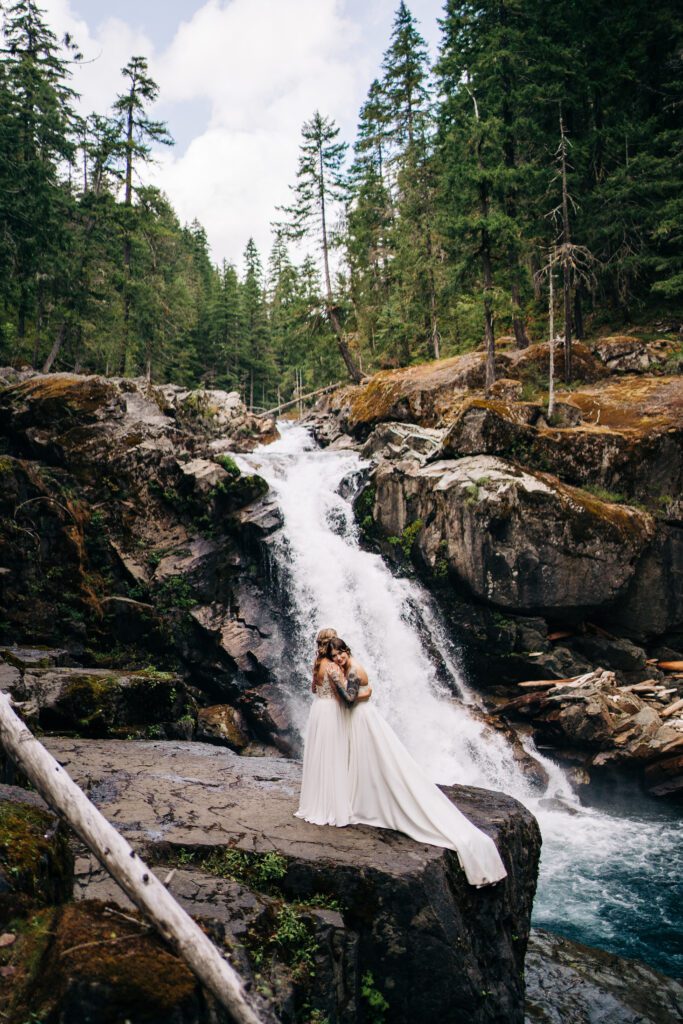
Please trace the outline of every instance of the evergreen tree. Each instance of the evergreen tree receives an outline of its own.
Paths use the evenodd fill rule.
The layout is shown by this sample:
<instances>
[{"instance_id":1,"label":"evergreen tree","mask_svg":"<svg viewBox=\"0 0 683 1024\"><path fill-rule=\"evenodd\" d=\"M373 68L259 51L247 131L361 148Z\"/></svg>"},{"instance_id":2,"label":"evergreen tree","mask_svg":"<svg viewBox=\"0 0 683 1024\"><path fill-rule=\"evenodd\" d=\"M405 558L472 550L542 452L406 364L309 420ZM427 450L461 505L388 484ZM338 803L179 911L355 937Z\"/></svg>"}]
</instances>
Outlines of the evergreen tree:
<instances>
[{"instance_id":1,"label":"evergreen tree","mask_svg":"<svg viewBox=\"0 0 683 1024\"><path fill-rule=\"evenodd\" d=\"M31 357L34 366L39 362L43 338L51 327L50 314L58 297L55 293L57 269L71 211L71 197L66 183L62 180L61 169L71 163L75 149L76 118L72 106L75 94L67 83L69 75L68 56L79 57L69 39L61 46L43 18L43 12L33 0L17 0L6 8L3 26L2 120L5 199L2 206L5 259L9 262L10 273L3 286L4 298L16 308L16 327L20 343L25 337L29 320L33 321L34 336Z\"/></svg>"},{"instance_id":2,"label":"evergreen tree","mask_svg":"<svg viewBox=\"0 0 683 1024\"><path fill-rule=\"evenodd\" d=\"M118 359L120 372L125 372L129 343L132 293L136 289L132 279L132 264L133 238L137 225L133 203L134 193L133 179L134 171L140 163L151 161L151 143L171 145L172 141L164 123L149 118L146 108L158 98L158 86L149 75L147 60L141 56L134 56L120 72L128 82L127 91L119 95L114 104L114 110L118 119L121 135L120 147L124 168L124 183L123 252L124 274L122 285L124 327L121 338L121 345Z\"/></svg>"},{"instance_id":3,"label":"evergreen tree","mask_svg":"<svg viewBox=\"0 0 683 1024\"><path fill-rule=\"evenodd\" d=\"M256 395L259 400L258 404L262 404L272 393L273 369L269 347L269 330L261 260L253 238L249 238L244 254L244 279L241 289L241 314L244 343L244 366L246 373L244 393L250 409L254 407Z\"/></svg>"},{"instance_id":4,"label":"evergreen tree","mask_svg":"<svg viewBox=\"0 0 683 1024\"><path fill-rule=\"evenodd\" d=\"M291 206L282 208L288 219L284 227L289 238L296 240L311 237L318 243L322 258L325 286L326 314L334 330L339 350L351 379L357 382L361 379L361 374L351 354L340 319L340 308L333 295L330 262L331 235L330 218L335 203L340 203L346 198L346 186L342 168L347 145L337 141L339 129L333 122L316 111L312 119L303 125L296 186L293 186L294 201Z\"/></svg>"}]
</instances>

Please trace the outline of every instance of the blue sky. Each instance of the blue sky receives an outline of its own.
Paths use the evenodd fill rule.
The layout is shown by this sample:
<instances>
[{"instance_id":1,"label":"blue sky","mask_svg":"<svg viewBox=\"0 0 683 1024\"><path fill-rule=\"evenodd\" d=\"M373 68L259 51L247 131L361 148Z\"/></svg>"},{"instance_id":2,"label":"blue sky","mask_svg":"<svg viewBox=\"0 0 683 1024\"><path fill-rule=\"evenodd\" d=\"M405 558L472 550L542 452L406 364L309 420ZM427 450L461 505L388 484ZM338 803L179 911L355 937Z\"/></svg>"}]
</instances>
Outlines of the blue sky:
<instances>
[{"instance_id":1,"label":"blue sky","mask_svg":"<svg viewBox=\"0 0 683 1024\"><path fill-rule=\"evenodd\" d=\"M81 93L83 110L105 112L121 85L120 69L134 53L146 56L161 93L154 115L165 120L176 141L144 175L166 191L183 221L196 217L205 225L215 260L229 259L239 264L248 237L252 234L265 257L270 246L270 226L277 205L288 201L288 186L294 181L301 125L317 109L336 120L346 141L353 142L358 111L387 46L398 0L241 0L117 0L116 6L102 0L41 0L52 28L60 34L71 31L87 59L74 73L74 85ZM435 56L443 0L415 0L408 4Z\"/></svg>"}]
</instances>

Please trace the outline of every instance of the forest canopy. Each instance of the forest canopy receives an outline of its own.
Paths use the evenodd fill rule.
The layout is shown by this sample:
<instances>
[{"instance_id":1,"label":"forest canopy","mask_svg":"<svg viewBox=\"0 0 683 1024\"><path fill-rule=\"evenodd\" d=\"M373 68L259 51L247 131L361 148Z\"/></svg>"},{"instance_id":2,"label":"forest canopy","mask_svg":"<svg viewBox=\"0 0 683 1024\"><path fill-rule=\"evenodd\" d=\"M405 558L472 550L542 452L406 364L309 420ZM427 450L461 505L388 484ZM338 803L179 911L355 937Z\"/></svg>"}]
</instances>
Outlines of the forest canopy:
<instances>
[{"instance_id":1,"label":"forest canopy","mask_svg":"<svg viewBox=\"0 0 683 1024\"><path fill-rule=\"evenodd\" d=\"M58 40L34 0L3 3L0 73L0 362L40 369L129 375L237 389L253 407L289 398L298 382L307 390L375 370L452 355L507 336L520 348L547 335L549 275L554 273L558 331L579 339L594 326L680 319L683 301L683 12L675 2L560 0L447 1L442 10L438 58L432 66L416 21L405 2L398 7L384 57L359 113L356 138L349 146L327 111L312 111L302 128L300 158L288 205L274 213L272 249L264 255L246 238L242 264L214 264L202 224L181 224L167 196L145 182L144 168L158 146L173 144L169 130L150 113L159 92L143 55L131 55L109 110L81 115L70 74L80 56L74 39Z\"/></svg>"}]
</instances>

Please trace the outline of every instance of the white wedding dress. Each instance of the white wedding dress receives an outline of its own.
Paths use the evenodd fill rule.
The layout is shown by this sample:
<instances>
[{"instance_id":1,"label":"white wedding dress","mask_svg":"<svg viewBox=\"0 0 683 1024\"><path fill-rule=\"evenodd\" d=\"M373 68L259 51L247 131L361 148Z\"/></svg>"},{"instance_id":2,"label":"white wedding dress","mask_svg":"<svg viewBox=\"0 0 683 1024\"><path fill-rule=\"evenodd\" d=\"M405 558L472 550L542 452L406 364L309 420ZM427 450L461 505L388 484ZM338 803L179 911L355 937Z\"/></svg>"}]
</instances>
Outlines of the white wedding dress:
<instances>
[{"instance_id":1,"label":"white wedding dress","mask_svg":"<svg viewBox=\"0 0 683 1024\"><path fill-rule=\"evenodd\" d=\"M322 670L320 680L315 690L306 730L300 803L295 815L317 825L346 826L350 821L350 799L348 769L349 743L349 715L336 696L334 674L341 675L334 665Z\"/></svg>"},{"instance_id":2,"label":"white wedding dress","mask_svg":"<svg viewBox=\"0 0 683 1024\"><path fill-rule=\"evenodd\" d=\"M350 822L401 831L416 841L455 850L469 884L479 887L501 881L507 873L493 840L469 821L431 780L413 758L381 715L369 702L358 702L347 713L349 720L349 775L351 810Z\"/></svg>"}]
</instances>

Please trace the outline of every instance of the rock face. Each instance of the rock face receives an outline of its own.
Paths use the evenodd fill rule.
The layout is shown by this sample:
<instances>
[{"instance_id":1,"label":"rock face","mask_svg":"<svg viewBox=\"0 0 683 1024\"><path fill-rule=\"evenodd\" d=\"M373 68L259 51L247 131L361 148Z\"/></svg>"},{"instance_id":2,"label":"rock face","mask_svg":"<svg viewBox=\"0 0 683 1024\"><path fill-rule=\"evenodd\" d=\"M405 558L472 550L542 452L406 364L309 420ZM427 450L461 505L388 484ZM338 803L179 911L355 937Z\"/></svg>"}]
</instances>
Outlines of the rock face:
<instances>
[{"instance_id":1,"label":"rock face","mask_svg":"<svg viewBox=\"0 0 683 1024\"><path fill-rule=\"evenodd\" d=\"M453 853L414 843L399 834L361 826L338 829L316 827L294 818L301 769L296 763L272 758L243 759L222 748L208 745L50 739L49 748L78 782L89 779L91 796L132 842L143 848L151 862L179 863L185 872L193 857L209 867L222 857L227 865L263 865L262 857L277 854L282 872L270 894L280 916L289 908L323 913L327 901L334 896L336 909L315 923L315 956L324 961L325 990L314 987L309 998L330 1021L371 1021L371 1010L361 991L360 976L372 974L371 986L389 1003L388 1018L399 1023L436 1017L473 1021L523 1021L521 976L539 851L539 833L533 817L511 797L457 786L447 791L465 813L496 840L509 873L505 882L488 890L469 887ZM264 914L268 902L256 893L246 907L247 894L208 878L204 867L197 885L181 877L178 895L203 892L203 916L225 916L225 899L244 908L227 923L236 942L247 942L244 925ZM79 869L79 896L110 898L101 875L83 863ZM294 1019L279 1005L284 1020Z\"/></svg>"},{"instance_id":2,"label":"rock face","mask_svg":"<svg viewBox=\"0 0 683 1024\"><path fill-rule=\"evenodd\" d=\"M491 456L439 461L423 468L409 462L379 467L375 476L375 520L385 535L400 536L412 531L412 544L429 569L449 572L476 597L499 607L525 613L577 614L613 601L624 592L635 571L636 562L654 536L654 521L641 511L599 501L583 491L565 486L549 475L522 470Z\"/></svg>"},{"instance_id":3,"label":"rock face","mask_svg":"<svg viewBox=\"0 0 683 1024\"><path fill-rule=\"evenodd\" d=\"M527 998L525 1024L584 1024L598 1021L602 1024L676 1024L683 1016L683 987L679 981L662 975L641 963L620 958L538 929L532 929L526 960Z\"/></svg>"},{"instance_id":4,"label":"rock face","mask_svg":"<svg viewBox=\"0 0 683 1024\"><path fill-rule=\"evenodd\" d=\"M53 692L35 711L42 727L74 730L88 735L133 734L192 736L197 703L239 702L241 693L271 682L279 651L277 614L261 591L255 539L273 528L259 512L248 512L262 500L268 487L260 477L243 474L225 448L234 445L247 449L274 436L274 421L251 416L235 394L150 387L146 382L55 374L22 376L0 390L0 442L9 454L0 456L0 602L6 613L0 621L0 643L29 643L66 648L65 668L93 670L33 678L25 671L25 691L17 699L30 701L37 690ZM252 694L242 702L251 741L269 742L273 716L263 713L270 701ZM188 697L187 684L202 691Z\"/></svg>"},{"instance_id":5,"label":"rock face","mask_svg":"<svg viewBox=\"0 0 683 1024\"><path fill-rule=\"evenodd\" d=\"M548 424L542 404L470 398L463 402L435 458L447 458L483 454L494 455L557 475L565 482L579 486L590 485L624 496L666 505L683 490L683 382L681 378L660 377L643 380L630 378L574 391L558 404L553 425Z\"/></svg>"}]
</instances>

